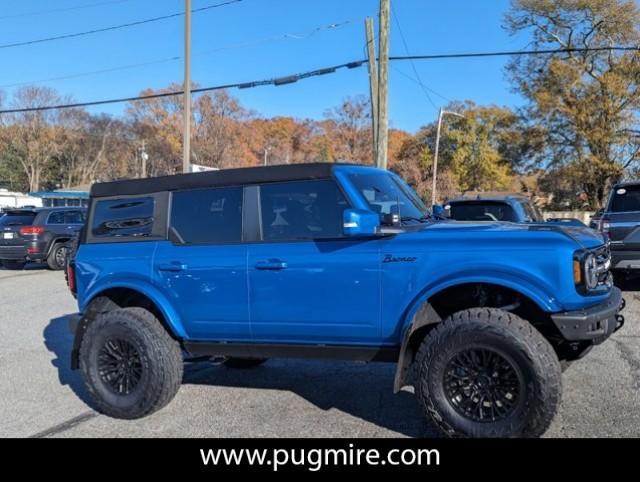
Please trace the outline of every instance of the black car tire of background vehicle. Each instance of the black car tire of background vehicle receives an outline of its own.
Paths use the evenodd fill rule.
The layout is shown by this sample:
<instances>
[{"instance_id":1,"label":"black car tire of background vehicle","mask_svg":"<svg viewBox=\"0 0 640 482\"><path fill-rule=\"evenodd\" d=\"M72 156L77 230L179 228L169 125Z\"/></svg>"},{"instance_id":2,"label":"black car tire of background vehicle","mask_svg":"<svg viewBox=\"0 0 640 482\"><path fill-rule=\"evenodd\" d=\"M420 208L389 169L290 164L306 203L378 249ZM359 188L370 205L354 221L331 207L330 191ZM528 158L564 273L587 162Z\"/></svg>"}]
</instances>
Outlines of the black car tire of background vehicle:
<instances>
[{"instance_id":1,"label":"black car tire of background vehicle","mask_svg":"<svg viewBox=\"0 0 640 482\"><path fill-rule=\"evenodd\" d=\"M502 437L506 436L537 437L547 430L557 410L561 396L561 369L559 361L549 342L530 324L516 315L497 309L475 308L456 313L435 327L424 339L416 356L416 395L426 414L449 436L484 437ZM490 370L482 372L483 360Z\"/></svg>"},{"instance_id":2,"label":"black car tire of background vehicle","mask_svg":"<svg viewBox=\"0 0 640 482\"><path fill-rule=\"evenodd\" d=\"M2 260L2 265L5 269L12 270L20 270L24 268L26 264L25 262L13 260Z\"/></svg>"},{"instance_id":3,"label":"black car tire of background vehicle","mask_svg":"<svg viewBox=\"0 0 640 482\"><path fill-rule=\"evenodd\" d=\"M68 251L68 247L63 241L54 245L46 259L47 264L50 270L60 270L64 268L66 263L66 259Z\"/></svg>"},{"instance_id":4,"label":"black car tire of background vehicle","mask_svg":"<svg viewBox=\"0 0 640 482\"><path fill-rule=\"evenodd\" d=\"M247 369L254 368L266 362L268 360L265 358L248 358L228 357L222 362L225 367L236 369Z\"/></svg>"},{"instance_id":5,"label":"black car tire of background vehicle","mask_svg":"<svg viewBox=\"0 0 640 482\"><path fill-rule=\"evenodd\" d=\"M142 308L132 307L111 311L98 316L88 327L82 339L80 347L80 367L83 378L98 411L113 417L125 419L134 419L146 416L162 408L175 396L182 382L183 370L183 356L178 342L172 339L153 314Z\"/></svg>"}]
</instances>

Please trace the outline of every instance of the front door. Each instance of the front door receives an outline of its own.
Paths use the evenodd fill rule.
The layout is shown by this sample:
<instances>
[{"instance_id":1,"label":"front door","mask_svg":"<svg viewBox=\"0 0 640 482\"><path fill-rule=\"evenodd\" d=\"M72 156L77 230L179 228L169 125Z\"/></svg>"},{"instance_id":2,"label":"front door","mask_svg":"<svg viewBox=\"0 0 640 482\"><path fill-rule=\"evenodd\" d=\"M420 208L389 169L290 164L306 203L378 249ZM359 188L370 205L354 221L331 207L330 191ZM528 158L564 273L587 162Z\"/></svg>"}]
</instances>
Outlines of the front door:
<instances>
[{"instance_id":1,"label":"front door","mask_svg":"<svg viewBox=\"0 0 640 482\"><path fill-rule=\"evenodd\" d=\"M380 270L379 241L374 239L361 240L344 238L342 213L348 205L335 180L322 180L267 184L260 186L261 242L248 245L248 269L252 338L257 342L298 343L349 345L356 343L364 345L378 345L380 341Z\"/></svg>"}]
</instances>

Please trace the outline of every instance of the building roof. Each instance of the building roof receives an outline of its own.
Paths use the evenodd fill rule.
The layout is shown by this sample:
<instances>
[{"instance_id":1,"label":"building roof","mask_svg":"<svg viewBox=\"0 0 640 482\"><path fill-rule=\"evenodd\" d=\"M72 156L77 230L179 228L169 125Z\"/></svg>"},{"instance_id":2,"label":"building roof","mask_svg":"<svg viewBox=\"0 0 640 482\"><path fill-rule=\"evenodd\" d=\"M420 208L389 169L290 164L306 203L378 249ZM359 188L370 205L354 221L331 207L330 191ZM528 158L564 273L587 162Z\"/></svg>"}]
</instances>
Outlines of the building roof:
<instances>
[{"instance_id":1,"label":"building roof","mask_svg":"<svg viewBox=\"0 0 640 482\"><path fill-rule=\"evenodd\" d=\"M227 169L216 171L182 174L150 178L125 180L92 184L90 197L104 197L126 195L149 194L157 192L194 188L216 187L287 181L323 179L331 177L335 163L308 163L259 167Z\"/></svg>"},{"instance_id":2,"label":"building roof","mask_svg":"<svg viewBox=\"0 0 640 482\"><path fill-rule=\"evenodd\" d=\"M89 193L85 191L42 191L38 192L32 192L28 194L31 196L37 197L45 199L85 199L89 197Z\"/></svg>"}]
</instances>

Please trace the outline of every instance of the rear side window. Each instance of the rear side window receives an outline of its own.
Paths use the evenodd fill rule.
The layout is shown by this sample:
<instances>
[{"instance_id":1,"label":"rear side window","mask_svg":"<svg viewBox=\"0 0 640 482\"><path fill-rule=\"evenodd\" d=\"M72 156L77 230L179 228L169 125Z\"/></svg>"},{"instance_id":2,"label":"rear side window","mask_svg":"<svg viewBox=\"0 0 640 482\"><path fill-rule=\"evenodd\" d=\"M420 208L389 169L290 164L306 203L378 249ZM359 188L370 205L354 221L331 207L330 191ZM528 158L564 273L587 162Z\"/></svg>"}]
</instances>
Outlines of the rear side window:
<instances>
[{"instance_id":1,"label":"rear side window","mask_svg":"<svg viewBox=\"0 0 640 482\"><path fill-rule=\"evenodd\" d=\"M83 224L85 220L84 212L80 211L55 211L49 214L47 224Z\"/></svg>"},{"instance_id":2,"label":"rear side window","mask_svg":"<svg viewBox=\"0 0 640 482\"><path fill-rule=\"evenodd\" d=\"M345 198L334 181L330 180L319 180L261 185L260 198L263 241L278 241L343 237L343 212L349 206Z\"/></svg>"},{"instance_id":3,"label":"rear side window","mask_svg":"<svg viewBox=\"0 0 640 482\"><path fill-rule=\"evenodd\" d=\"M9 211L0 217L0 226L18 226L31 225L36 217L36 212L13 212Z\"/></svg>"},{"instance_id":4,"label":"rear side window","mask_svg":"<svg viewBox=\"0 0 640 482\"><path fill-rule=\"evenodd\" d=\"M98 238L113 237L145 237L151 235L154 221L154 209L155 203L153 197L141 197L139 198L128 198L98 201L95 206L93 217L91 230L93 236Z\"/></svg>"},{"instance_id":5,"label":"rear side window","mask_svg":"<svg viewBox=\"0 0 640 482\"><path fill-rule=\"evenodd\" d=\"M627 186L618 188L613 192L610 205L609 211L614 212L619 212L640 211L640 186Z\"/></svg>"},{"instance_id":6,"label":"rear side window","mask_svg":"<svg viewBox=\"0 0 640 482\"><path fill-rule=\"evenodd\" d=\"M228 187L174 192L172 196L170 228L180 241L189 244L207 244L240 242L242 238L242 215L243 187Z\"/></svg>"},{"instance_id":7,"label":"rear side window","mask_svg":"<svg viewBox=\"0 0 640 482\"><path fill-rule=\"evenodd\" d=\"M517 221L515 213L512 207L505 203L497 202L474 202L472 203L452 203L450 208L451 218L455 220L466 221Z\"/></svg>"}]
</instances>

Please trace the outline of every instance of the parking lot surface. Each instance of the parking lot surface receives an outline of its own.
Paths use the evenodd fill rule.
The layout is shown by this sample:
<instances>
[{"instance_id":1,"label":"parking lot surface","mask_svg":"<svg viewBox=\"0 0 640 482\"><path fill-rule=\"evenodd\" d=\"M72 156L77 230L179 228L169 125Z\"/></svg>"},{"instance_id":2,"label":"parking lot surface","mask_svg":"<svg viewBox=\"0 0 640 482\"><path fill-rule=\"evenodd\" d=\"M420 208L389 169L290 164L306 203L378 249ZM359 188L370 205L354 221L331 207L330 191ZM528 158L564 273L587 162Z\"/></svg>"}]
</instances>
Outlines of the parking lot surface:
<instances>
[{"instance_id":1,"label":"parking lot surface","mask_svg":"<svg viewBox=\"0 0 640 482\"><path fill-rule=\"evenodd\" d=\"M193 363L186 367L183 385L171 405L143 420L125 421L111 419L92 410L78 372L69 370L69 355L72 341L66 316L76 311L75 301L68 293L62 272L52 272L36 265L21 271L0 271L0 436L9 437L325 437L433 437L439 435L422 415L411 391L392 394L394 364L272 360L253 370L234 370L209 363ZM625 283L626 325L607 342L597 347L584 359L572 365L564 375L564 391L561 409L547 435L551 437L640 437L640 281Z\"/></svg>"}]
</instances>

